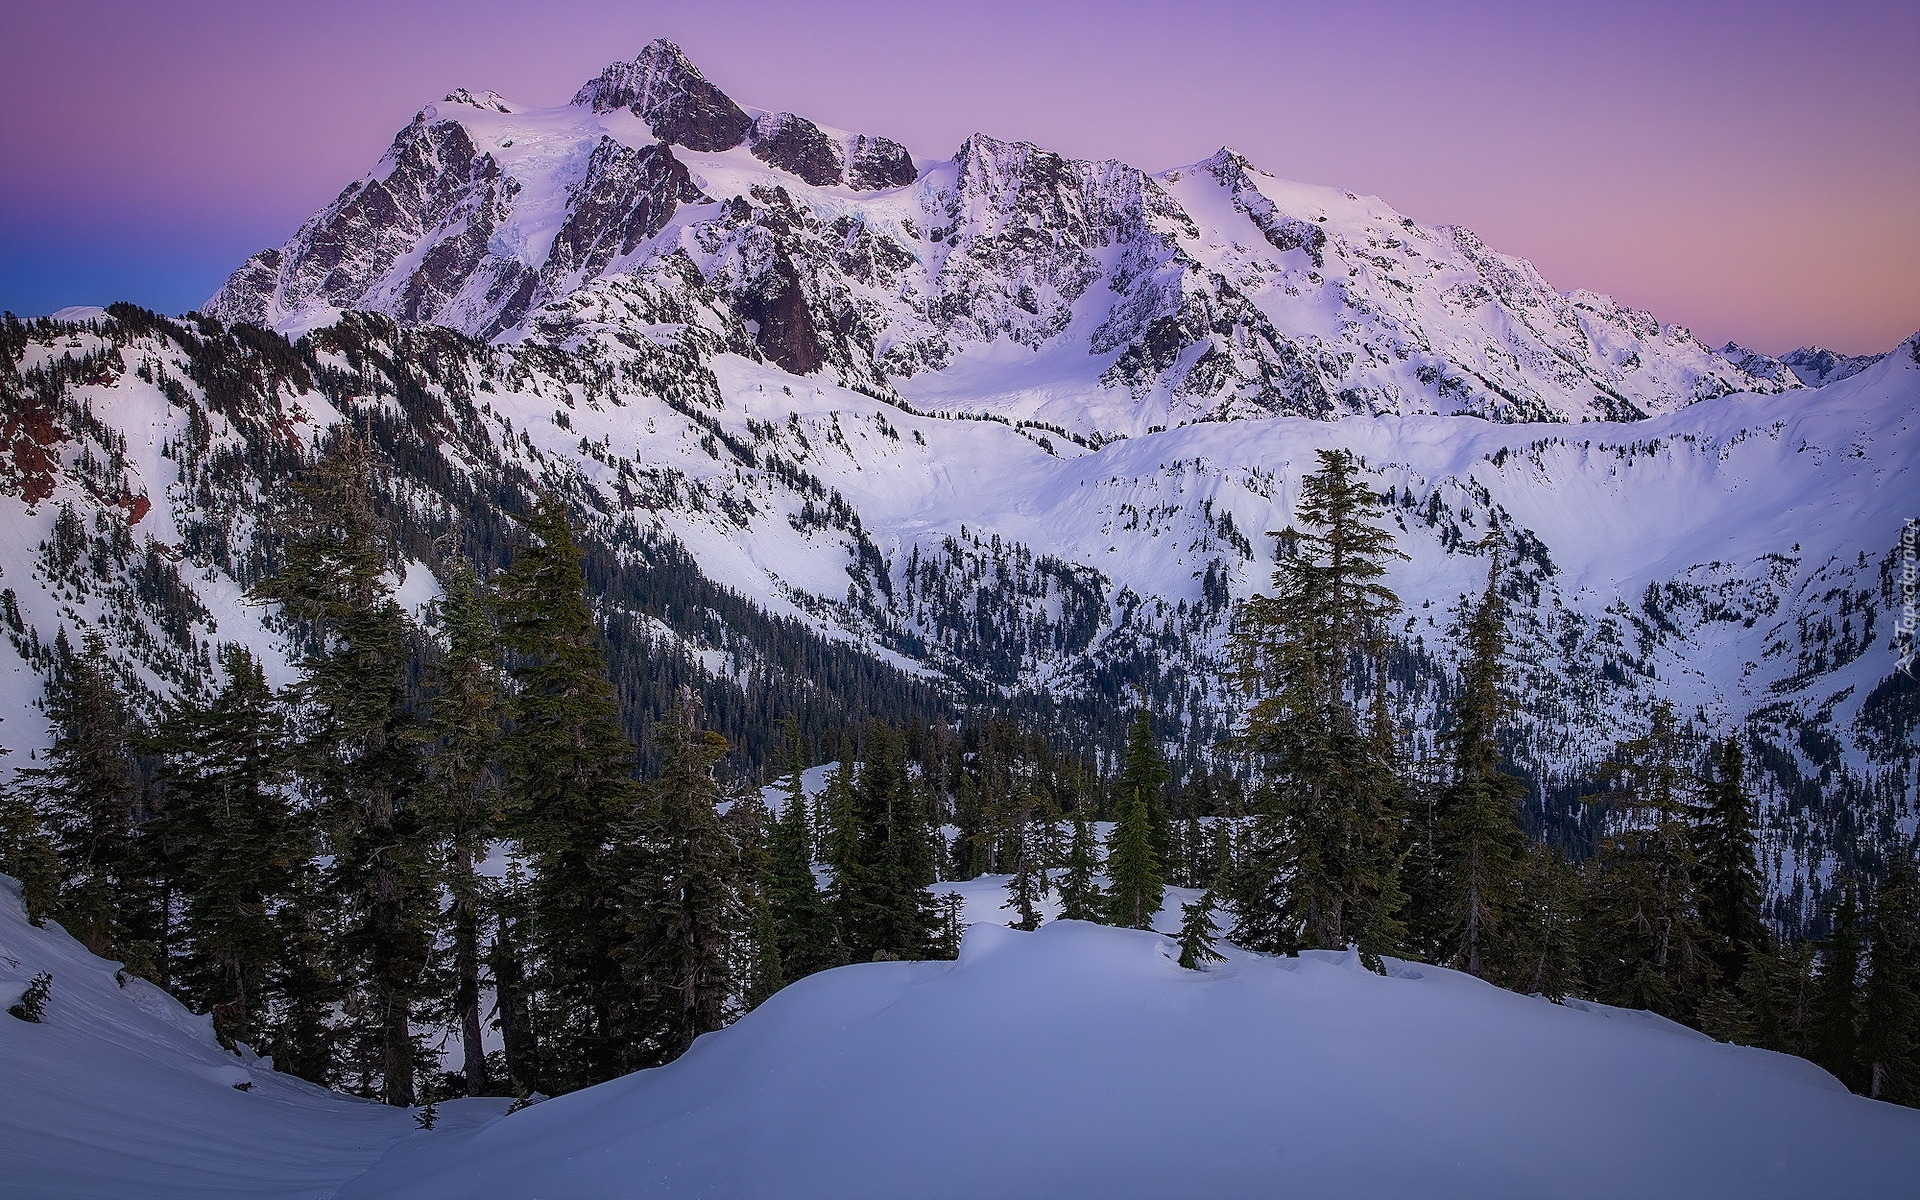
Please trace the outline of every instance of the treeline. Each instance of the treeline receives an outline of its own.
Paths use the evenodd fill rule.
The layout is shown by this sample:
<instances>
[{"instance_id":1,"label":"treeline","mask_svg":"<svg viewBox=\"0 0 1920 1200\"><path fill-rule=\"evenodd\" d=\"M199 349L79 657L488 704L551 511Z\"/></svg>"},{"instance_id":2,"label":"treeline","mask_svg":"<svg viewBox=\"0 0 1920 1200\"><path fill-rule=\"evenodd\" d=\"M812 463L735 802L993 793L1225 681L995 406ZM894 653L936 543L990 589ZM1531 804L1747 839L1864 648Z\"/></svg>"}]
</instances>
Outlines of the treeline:
<instances>
[{"instance_id":1,"label":"treeline","mask_svg":"<svg viewBox=\"0 0 1920 1200\"><path fill-rule=\"evenodd\" d=\"M219 1036L273 1054L280 1069L400 1105L443 1094L551 1094L666 1061L795 979L842 963L953 956L963 932L959 896L941 882L1004 875L1010 924L1031 930L1048 915L1150 929L1171 885L1199 893L1180 913L1181 963L1197 968L1217 956L1219 936L1268 954L1352 947L1377 971L1392 957L1444 964L1520 991L1648 1008L1726 1039L1807 1055L1865 1094L1920 1104L1920 895L1911 843L1890 847L1878 881L1837 881L1824 943L1781 938L1766 921L1741 739L1704 737L1659 704L1601 767L1588 806L1601 837L1582 861L1526 832L1523 783L1500 749L1512 719L1502 547L1489 543L1487 588L1463 615L1465 652L1436 757L1418 758L1390 712L1398 599L1382 582L1394 550L1350 455L1326 451L1281 545L1272 590L1238 613L1231 666L1247 712L1228 750L1238 770L1173 772L1161 749L1181 739L1140 706L1117 756L1062 750L1058 730L994 715L806 732L792 719L758 735L782 747L779 804L724 771L728 747L689 688L651 729L644 770L610 671L605 629L563 499L548 495L512 533L501 569L481 570L447 540L438 555L445 594L423 630L393 600L389 579L400 550L379 502L375 447L346 427L306 476L283 523L284 561L252 590L301 649L298 679L275 689L248 648L222 649L222 686L141 721L119 687L103 644L59 645L46 703L56 742L0 799L0 869L23 879L29 909L212 1014ZM841 764L809 793L801 768L821 759ZM438 1068L442 1039L458 1047L456 1071ZM483 1052L489 1024L505 1048Z\"/></svg>"}]
</instances>

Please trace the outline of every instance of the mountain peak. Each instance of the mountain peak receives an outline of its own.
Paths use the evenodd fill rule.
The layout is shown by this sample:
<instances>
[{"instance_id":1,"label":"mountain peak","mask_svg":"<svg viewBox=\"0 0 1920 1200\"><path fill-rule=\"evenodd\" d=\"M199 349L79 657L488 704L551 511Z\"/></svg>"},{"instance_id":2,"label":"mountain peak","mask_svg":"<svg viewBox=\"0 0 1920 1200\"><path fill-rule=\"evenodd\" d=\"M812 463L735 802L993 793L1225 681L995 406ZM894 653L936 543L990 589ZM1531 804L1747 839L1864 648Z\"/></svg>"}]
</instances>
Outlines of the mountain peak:
<instances>
[{"instance_id":1,"label":"mountain peak","mask_svg":"<svg viewBox=\"0 0 1920 1200\"><path fill-rule=\"evenodd\" d=\"M646 122L660 139L701 153L729 149L745 141L753 121L732 99L707 79L675 43L658 38L646 46L632 61L612 64L578 90L570 103L602 112L625 107Z\"/></svg>"}]
</instances>

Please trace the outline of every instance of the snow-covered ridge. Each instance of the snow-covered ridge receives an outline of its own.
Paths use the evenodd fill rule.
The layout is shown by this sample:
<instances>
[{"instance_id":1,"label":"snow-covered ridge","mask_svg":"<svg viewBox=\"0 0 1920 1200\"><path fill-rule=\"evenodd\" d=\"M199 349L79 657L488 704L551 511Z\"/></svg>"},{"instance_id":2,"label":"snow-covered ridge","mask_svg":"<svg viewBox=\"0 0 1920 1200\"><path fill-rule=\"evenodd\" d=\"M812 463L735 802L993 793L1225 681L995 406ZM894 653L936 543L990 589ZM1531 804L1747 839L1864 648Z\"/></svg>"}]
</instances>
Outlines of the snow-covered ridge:
<instances>
[{"instance_id":1,"label":"snow-covered ridge","mask_svg":"<svg viewBox=\"0 0 1920 1200\"><path fill-rule=\"evenodd\" d=\"M1152 175L1122 163L1073 161L1036 146L973 135L947 160L916 159L897 143L735 103L669 43L658 41L584 85L568 105L536 109L464 90L423 108L376 166L280 247L253 256L205 306L210 314L301 332L355 308L513 342L574 311L583 296L623 277L663 280L676 308L740 327L741 348L792 373L919 405L1045 421L1087 435L1133 434L1195 420L1286 414L1469 413L1506 421L1633 419L1717 395L1798 388L1793 371L1743 366L1706 348L1686 330L1587 291L1558 292L1526 261L1494 252L1467 230L1418 224L1377 199L1281 181L1228 150L1191 167Z\"/></svg>"},{"instance_id":2,"label":"snow-covered ridge","mask_svg":"<svg viewBox=\"0 0 1920 1200\"><path fill-rule=\"evenodd\" d=\"M45 970L55 982L43 1025L0 1017L0 1140L9 1195L183 1198L632 1196L883 1197L1252 1195L1281 1188L1319 1196L1887 1196L1905 1180L1920 1114L1854 1096L1809 1062L1720 1043L1645 1013L1519 996L1445 969L1393 962L1384 978L1333 952L1282 960L1238 952L1205 973L1179 969L1169 940L1154 933L1058 921L1029 934L1004 928L982 902L955 963L862 963L795 983L731 1027L704 1037L680 1060L502 1116L505 1100L446 1101L433 1131L419 1130L406 1112L325 1092L216 1045L207 1024L146 982L126 980L59 930L25 923L13 881L0 876L0 991Z\"/></svg>"}]
</instances>

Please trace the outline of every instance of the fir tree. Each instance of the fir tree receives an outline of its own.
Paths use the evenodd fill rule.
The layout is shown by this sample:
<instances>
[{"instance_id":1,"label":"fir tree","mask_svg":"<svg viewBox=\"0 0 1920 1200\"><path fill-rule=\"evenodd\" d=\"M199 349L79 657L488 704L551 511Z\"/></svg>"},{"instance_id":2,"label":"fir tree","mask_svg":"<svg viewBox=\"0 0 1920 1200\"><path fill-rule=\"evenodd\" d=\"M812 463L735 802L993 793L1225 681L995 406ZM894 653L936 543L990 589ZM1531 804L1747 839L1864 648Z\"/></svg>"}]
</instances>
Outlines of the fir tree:
<instances>
[{"instance_id":1,"label":"fir tree","mask_svg":"<svg viewBox=\"0 0 1920 1200\"><path fill-rule=\"evenodd\" d=\"M1536 843L1523 861L1510 929L1509 949L1513 959L1507 982L1517 990L1559 1001L1576 990L1580 979L1580 928L1586 913L1581 874L1556 847Z\"/></svg>"},{"instance_id":2,"label":"fir tree","mask_svg":"<svg viewBox=\"0 0 1920 1200\"><path fill-rule=\"evenodd\" d=\"M1059 883L1062 919L1100 922L1106 917L1106 907L1097 880L1099 865L1094 835L1086 814L1087 801L1083 798L1072 813L1072 833L1064 872Z\"/></svg>"},{"instance_id":3,"label":"fir tree","mask_svg":"<svg viewBox=\"0 0 1920 1200\"><path fill-rule=\"evenodd\" d=\"M327 885L347 916L342 938L361 996L349 1009L361 1017L361 1035L376 1046L380 1096L388 1103L409 1108L414 1100L413 1009L429 950L435 879L429 843L420 830L420 733L405 704L405 683L414 658L409 622L384 581L398 554L376 502L376 469L370 445L348 426L297 490L283 569L254 589L256 598L276 602L308 646L295 694L305 729L298 761L304 782L320 800L322 826L332 861Z\"/></svg>"},{"instance_id":4,"label":"fir tree","mask_svg":"<svg viewBox=\"0 0 1920 1200\"><path fill-rule=\"evenodd\" d=\"M1117 794L1123 807L1134 794L1140 796L1146 805L1153 848L1157 860L1164 866L1171 861L1174 851L1172 826L1162 794L1172 775L1154 738L1149 712L1142 706L1129 728L1121 762L1121 772L1117 782Z\"/></svg>"},{"instance_id":5,"label":"fir tree","mask_svg":"<svg viewBox=\"0 0 1920 1200\"><path fill-rule=\"evenodd\" d=\"M1525 786L1502 768L1499 732L1514 708L1504 690L1505 604L1499 591L1500 567L1498 545L1491 545L1487 587L1468 620L1465 639L1468 655L1452 709L1452 724L1444 739L1451 752L1451 783L1442 794L1437 816L1442 904L1447 914L1449 961L1478 977L1492 976L1492 958L1507 959L1503 923L1513 903L1524 843L1517 806Z\"/></svg>"},{"instance_id":6,"label":"fir tree","mask_svg":"<svg viewBox=\"0 0 1920 1200\"><path fill-rule=\"evenodd\" d=\"M1014 907L1017 915L1015 920L1008 922L1011 927L1025 931L1036 930L1042 922L1037 907L1044 895L1045 888L1035 832L1035 823L1030 819L1033 806L1031 798L1022 798L1026 800L1016 809L1013 859L1007 887L1008 903Z\"/></svg>"},{"instance_id":7,"label":"fir tree","mask_svg":"<svg viewBox=\"0 0 1920 1200\"><path fill-rule=\"evenodd\" d=\"M1700 880L1701 920L1712 943L1721 978L1730 987L1737 987L1749 955L1768 946L1768 933L1761 916L1764 888L1758 864L1753 805L1745 790L1744 759L1738 738L1729 737L1714 748L1714 774L1705 789L1705 803L1699 814L1697 834Z\"/></svg>"},{"instance_id":8,"label":"fir tree","mask_svg":"<svg viewBox=\"0 0 1920 1200\"><path fill-rule=\"evenodd\" d=\"M1152 847L1151 824L1145 798L1136 791L1122 807L1109 839L1106 862L1109 885L1107 900L1111 924L1148 930L1164 899L1164 884L1159 861Z\"/></svg>"},{"instance_id":9,"label":"fir tree","mask_svg":"<svg viewBox=\"0 0 1920 1200\"><path fill-rule=\"evenodd\" d=\"M538 1090L536 1082L544 1077L540 1055L540 1033L534 996L527 977L526 951L530 887L518 863L510 859L504 879L492 896L495 928L489 951L489 964L495 987L494 1025L501 1032L507 1077L516 1095L524 1097Z\"/></svg>"},{"instance_id":10,"label":"fir tree","mask_svg":"<svg viewBox=\"0 0 1920 1200\"><path fill-rule=\"evenodd\" d=\"M485 593L470 564L456 557L447 569L439 618L447 643L429 678L433 690L426 730L434 750L429 761L428 826L443 858L443 875L449 903L445 918L452 934L454 979L452 1007L462 1046L462 1074L468 1096L486 1095L488 1085L482 1036L480 966L485 889L477 868L500 829L496 767L506 700L494 663L496 635Z\"/></svg>"},{"instance_id":11,"label":"fir tree","mask_svg":"<svg viewBox=\"0 0 1920 1200\"><path fill-rule=\"evenodd\" d=\"M929 951L936 929L936 911L927 887L933 883L931 834L911 793L895 736L886 727L876 724L867 730L865 760L848 793L852 860L835 868L848 871L849 888L836 879L842 902L841 934L854 961L868 961L881 954L889 958L920 958Z\"/></svg>"},{"instance_id":12,"label":"fir tree","mask_svg":"<svg viewBox=\"0 0 1920 1200\"><path fill-rule=\"evenodd\" d=\"M527 516L526 539L498 584L495 603L502 643L512 656L512 729L502 744L506 825L526 850L532 867L525 950L536 961L555 1023L541 1038L542 1078L518 1080L533 1090L565 1090L610 1078L635 1064L628 1051L641 1037L615 952L630 936L621 906L623 880L615 870L617 833L635 814L634 749L625 733L585 585L581 554L561 498L549 494Z\"/></svg>"},{"instance_id":13,"label":"fir tree","mask_svg":"<svg viewBox=\"0 0 1920 1200\"><path fill-rule=\"evenodd\" d=\"M167 797L166 812L154 825L169 845L168 866L179 882L184 932L190 948L176 977L184 994L213 1014L216 1033L225 1041L260 1046L272 990L269 983L288 956L278 911L297 897L300 879L310 871L314 845L290 802L289 728L282 708L252 654L242 646L226 646L219 657L227 682L210 700L178 703L165 717L151 744L163 759L159 776Z\"/></svg>"},{"instance_id":14,"label":"fir tree","mask_svg":"<svg viewBox=\"0 0 1920 1200\"><path fill-rule=\"evenodd\" d=\"M701 1034L722 1028L733 1015L731 1005L739 990L738 941L747 931L747 910L735 875L738 849L716 808L721 796L713 769L728 751L724 737L702 727L691 689L683 689L679 705L655 726L653 737L663 768L658 778L649 782L629 840L635 848L631 881L624 887L632 936L623 950L628 975L641 999L644 1023L643 1062L671 1062Z\"/></svg>"},{"instance_id":15,"label":"fir tree","mask_svg":"<svg viewBox=\"0 0 1920 1200\"><path fill-rule=\"evenodd\" d=\"M56 912L62 869L58 853L33 803L21 789L0 782L0 874L9 874L21 882L22 899L29 921L38 927Z\"/></svg>"},{"instance_id":16,"label":"fir tree","mask_svg":"<svg viewBox=\"0 0 1920 1200\"><path fill-rule=\"evenodd\" d=\"M813 840L808 818L808 803L801 777L803 762L797 721L789 717L787 749L788 769L784 785L785 801L771 828L766 896L784 983L844 963L845 957L825 901L818 888L810 859Z\"/></svg>"},{"instance_id":17,"label":"fir tree","mask_svg":"<svg viewBox=\"0 0 1920 1200\"><path fill-rule=\"evenodd\" d=\"M1831 933L1821 952L1820 969L1811 1006L1809 1049L1812 1059L1856 1092L1863 1090L1860 1066L1860 1006L1859 983L1861 950L1855 889L1849 881L1840 885L1840 900L1833 910Z\"/></svg>"},{"instance_id":18,"label":"fir tree","mask_svg":"<svg viewBox=\"0 0 1920 1200\"><path fill-rule=\"evenodd\" d=\"M58 659L46 689L45 710L54 730L54 741L37 766L19 770L17 780L40 814L64 873L59 888L58 917L65 928L97 955L123 959L138 973L159 974L153 967L153 900L135 839L142 791L130 742L138 733L100 635L90 632L79 655L67 654ZM31 839L31 824L20 823Z\"/></svg>"},{"instance_id":19,"label":"fir tree","mask_svg":"<svg viewBox=\"0 0 1920 1200\"><path fill-rule=\"evenodd\" d=\"M1199 899L1182 905L1182 921L1178 936L1180 951L1178 962L1181 967L1191 970L1203 970L1207 963L1225 960L1215 946L1216 933L1214 919L1216 904L1213 892L1208 889Z\"/></svg>"},{"instance_id":20,"label":"fir tree","mask_svg":"<svg viewBox=\"0 0 1920 1200\"><path fill-rule=\"evenodd\" d=\"M1868 924L1870 959L1862 1002L1860 1053L1870 1097L1920 1108L1920 886L1913 845L1897 842L1890 848L1885 873L1875 896Z\"/></svg>"},{"instance_id":21,"label":"fir tree","mask_svg":"<svg viewBox=\"0 0 1920 1200\"><path fill-rule=\"evenodd\" d=\"M1308 945L1335 948L1348 944L1385 881L1395 832L1390 805L1397 787L1391 763L1383 758L1381 739L1362 728L1350 680L1379 679L1377 671L1354 671L1355 661L1385 653L1385 622L1398 608L1398 599L1381 581L1387 559L1399 556L1386 532L1373 523L1381 501L1359 478L1357 465L1349 451L1319 451L1321 470L1303 480L1298 515L1303 528L1283 531L1272 596L1250 598L1232 641L1234 675L1253 700L1239 742L1256 763L1255 821L1242 853L1236 899L1238 940L1252 948L1275 953Z\"/></svg>"},{"instance_id":22,"label":"fir tree","mask_svg":"<svg viewBox=\"0 0 1920 1200\"><path fill-rule=\"evenodd\" d=\"M1687 763L1687 744L1668 703L1654 703L1645 733L1616 745L1614 758L1601 768L1611 790L1594 798L1609 810L1609 827L1592 867L1589 895L1595 910L1590 956L1601 999L1689 1021L1717 971L1710 953L1712 943L1700 917L1697 867L1691 823L1699 781Z\"/></svg>"}]
</instances>

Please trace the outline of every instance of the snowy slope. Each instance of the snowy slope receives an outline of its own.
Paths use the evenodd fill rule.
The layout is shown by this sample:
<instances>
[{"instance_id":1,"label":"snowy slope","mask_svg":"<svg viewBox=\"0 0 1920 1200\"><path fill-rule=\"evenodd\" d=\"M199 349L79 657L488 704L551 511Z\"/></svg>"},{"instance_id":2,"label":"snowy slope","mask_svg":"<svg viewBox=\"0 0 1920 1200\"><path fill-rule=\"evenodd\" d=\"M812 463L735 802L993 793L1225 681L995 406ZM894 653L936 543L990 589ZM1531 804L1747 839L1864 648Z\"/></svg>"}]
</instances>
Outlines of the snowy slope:
<instances>
[{"instance_id":1,"label":"snowy slope","mask_svg":"<svg viewBox=\"0 0 1920 1200\"><path fill-rule=\"evenodd\" d=\"M319 1196L368 1167L414 1127L405 1112L335 1094L271 1070L271 1063L219 1047L208 1016L195 1016L157 987L137 978L116 979L116 964L96 958L54 924L40 930L25 922L16 881L0 875L0 1011L14 1003L27 982L43 970L53 977L43 1024L0 1016L0 1193L25 1200L116 1196L192 1200ZM480 1103L477 1111L499 1111L499 1104Z\"/></svg>"},{"instance_id":2,"label":"snowy slope","mask_svg":"<svg viewBox=\"0 0 1920 1200\"><path fill-rule=\"evenodd\" d=\"M541 109L463 90L422 108L378 163L280 247L256 254L206 304L209 314L302 332L358 308L510 342L569 324L626 280L658 288L665 306L726 331L729 343L792 372L937 409L998 413L1107 437L1192 420L1284 413L1322 418L1354 413L1467 412L1505 421L1637 417L1735 391L1777 391L1801 386L1778 362L1753 372L1709 350L1686 330L1587 291L1556 291L1526 261L1493 251L1466 229L1421 225L1375 198L1277 180L1228 148L1194 166L1153 174L1116 161L1075 161L1031 144L973 135L948 159L915 158L891 140L821 127L800 116L737 106L666 41L588 82L569 104ZM628 337L649 333L659 312L615 320Z\"/></svg>"},{"instance_id":3,"label":"snowy slope","mask_svg":"<svg viewBox=\"0 0 1920 1200\"><path fill-rule=\"evenodd\" d=\"M1852 1097L1816 1067L1775 1054L1721 1045L1646 1014L1554 1004L1501 991L1451 971L1404 967L1381 979L1346 956L1322 953L1280 960L1241 955L1205 974L1180 970L1164 937L1065 921L1028 934L983 924L969 930L958 964L862 964L802 980L726 1031L704 1038L678 1063L568 1096L380 1166L342 1191L343 1197L549 1196L922 1197L1029 1196L1810 1197L1888 1194L1902 1185L1920 1115Z\"/></svg>"},{"instance_id":4,"label":"snowy slope","mask_svg":"<svg viewBox=\"0 0 1920 1200\"><path fill-rule=\"evenodd\" d=\"M1165 937L1066 921L1025 935L988 922L968 930L958 963L863 964L816 975L788 988L731 1028L702 1038L682 1060L501 1117L504 1101L447 1102L434 1131L419 1131L407 1113L325 1092L216 1046L207 1020L86 952L62 932L25 924L13 880L0 878L0 997L9 1001L36 971L55 976L44 1025L0 1017L0 1192L23 1197L606 1197L691 1195L749 1197L1310 1195L1396 1197L1853 1197L1894 1194L1903 1184L1920 1114L1851 1096L1827 1074L1796 1058L1720 1044L1646 1013L1520 997L1447 970L1395 963L1385 979L1334 953L1275 959L1235 952L1206 974L1180 970ZM983 889L969 915L981 916L994 897Z\"/></svg>"}]
</instances>

